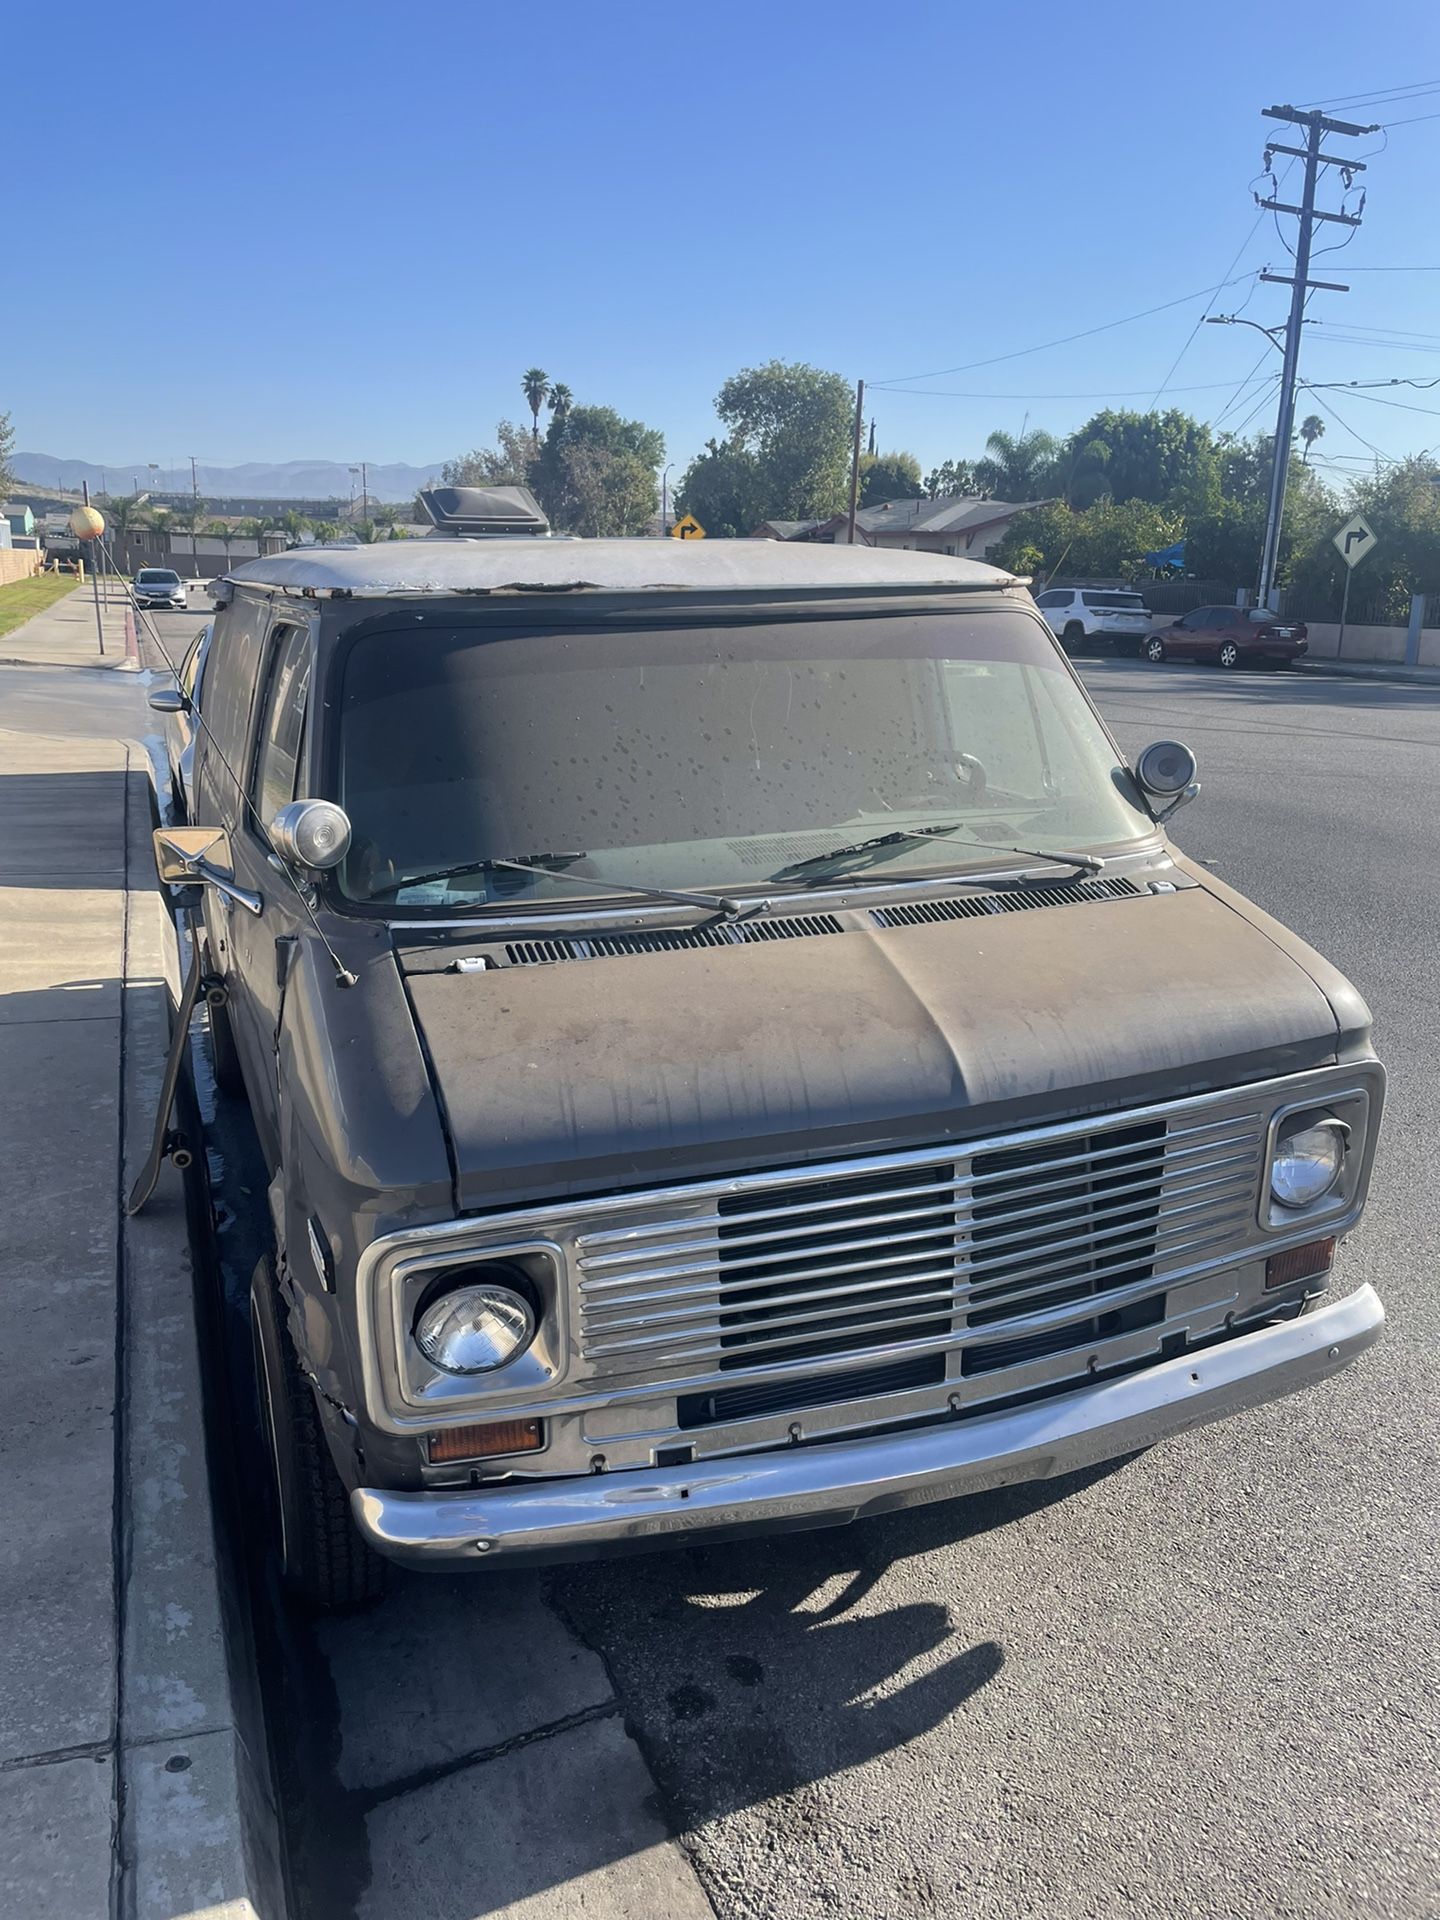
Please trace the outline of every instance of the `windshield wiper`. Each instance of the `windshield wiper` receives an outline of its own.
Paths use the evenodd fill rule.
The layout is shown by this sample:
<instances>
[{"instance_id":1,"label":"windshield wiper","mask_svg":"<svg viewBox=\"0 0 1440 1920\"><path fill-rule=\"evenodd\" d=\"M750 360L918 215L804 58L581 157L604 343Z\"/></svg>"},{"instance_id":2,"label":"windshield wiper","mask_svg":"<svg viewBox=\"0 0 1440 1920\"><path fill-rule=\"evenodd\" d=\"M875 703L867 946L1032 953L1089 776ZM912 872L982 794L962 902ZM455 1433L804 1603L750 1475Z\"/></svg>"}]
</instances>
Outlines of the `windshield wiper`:
<instances>
[{"instance_id":1,"label":"windshield wiper","mask_svg":"<svg viewBox=\"0 0 1440 1920\"><path fill-rule=\"evenodd\" d=\"M777 876L802 873L808 869L834 861L889 847L900 847L911 841L923 842L957 832L968 823L962 821L941 826L912 829L898 829L806 858L780 870ZM1073 851L1040 849L967 840L965 846L982 850L1003 852L1072 866L1079 872L1094 874L1102 871L1106 863L1102 857ZM989 884L988 876L975 876L976 882Z\"/></svg>"},{"instance_id":2,"label":"windshield wiper","mask_svg":"<svg viewBox=\"0 0 1440 1920\"><path fill-rule=\"evenodd\" d=\"M579 861L587 856L582 852L544 852L513 859L489 857L468 863L404 877L374 891L370 898L379 898L405 889L495 871L516 872L533 876L540 871L550 878L577 883L590 889L704 908L726 921L766 911L769 901L743 903L730 898L633 883L620 883L569 872L550 863Z\"/></svg>"}]
</instances>

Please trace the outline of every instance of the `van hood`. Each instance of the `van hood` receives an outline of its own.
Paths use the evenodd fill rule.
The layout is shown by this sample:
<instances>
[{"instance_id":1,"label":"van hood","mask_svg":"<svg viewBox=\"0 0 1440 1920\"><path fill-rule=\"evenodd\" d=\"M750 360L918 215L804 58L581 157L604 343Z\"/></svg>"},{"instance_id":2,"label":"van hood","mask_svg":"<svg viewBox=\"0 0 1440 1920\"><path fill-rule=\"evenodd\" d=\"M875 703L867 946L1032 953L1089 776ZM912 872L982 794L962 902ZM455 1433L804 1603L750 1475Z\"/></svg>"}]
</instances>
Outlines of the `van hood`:
<instances>
[{"instance_id":1,"label":"van hood","mask_svg":"<svg viewBox=\"0 0 1440 1920\"><path fill-rule=\"evenodd\" d=\"M882 930L865 911L845 916L845 930L829 936L455 972L460 947L412 949L399 956L452 1146L459 1208L466 1212L572 1193L657 1184L800 1160L926 1145L1240 1084L1328 1064L1368 1029L1368 1012L1341 975L1237 894L1202 883L1178 891Z\"/></svg>"}]
</instances>

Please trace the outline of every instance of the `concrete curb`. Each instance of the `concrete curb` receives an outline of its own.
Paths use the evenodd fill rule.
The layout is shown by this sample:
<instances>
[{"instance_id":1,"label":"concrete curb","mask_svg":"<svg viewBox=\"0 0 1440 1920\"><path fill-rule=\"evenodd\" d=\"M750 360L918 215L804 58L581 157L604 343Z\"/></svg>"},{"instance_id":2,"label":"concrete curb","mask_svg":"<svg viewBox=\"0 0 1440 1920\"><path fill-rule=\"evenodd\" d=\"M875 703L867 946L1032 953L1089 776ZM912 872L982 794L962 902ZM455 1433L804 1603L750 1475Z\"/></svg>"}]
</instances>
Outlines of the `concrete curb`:
<instances>
[{"instance_id":1,"label":"concrete curb","mask_svg":"<svg viewBox=\"0 0 1440 1920\"><path fill-rule=\"evenodd\" d=\"M244 1606L245 1582L225 1567L207 1451L201 1337L205 1313L192 1260L184 1179L168 1165L147 1209L121 1227L120 1376L117 1398L117 1521L121 1663L119 1697L119 1911L130 1920L167 1920L194 1912L212 1920L284 1920L279 1831ZM150 832L158 817L145 755L132 745L126 782L126 901L122 1049L123 1195L146 1157L179 984L180 958L174 925L153 878Z\"/></svg>"}]
</instances>

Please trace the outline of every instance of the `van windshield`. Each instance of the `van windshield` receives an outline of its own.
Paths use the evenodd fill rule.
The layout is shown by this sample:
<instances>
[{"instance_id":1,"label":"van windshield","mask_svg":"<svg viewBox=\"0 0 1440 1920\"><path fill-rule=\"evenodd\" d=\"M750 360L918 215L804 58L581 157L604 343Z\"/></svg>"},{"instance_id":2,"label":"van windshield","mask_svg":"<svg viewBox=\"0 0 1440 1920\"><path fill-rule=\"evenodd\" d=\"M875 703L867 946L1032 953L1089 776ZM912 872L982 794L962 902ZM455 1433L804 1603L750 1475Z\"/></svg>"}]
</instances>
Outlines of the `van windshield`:
<instances>
[{"instance_id":1,"label":"van windshield","mask_svg":"<svg viewBox=\"0 0 1440 1920\"><path fill-rule=\"evenodd\" d=\"M997 856L973 842L1099 848L1143 839L1154 828L1098 719L1033 617L992 606L986 610L756 621L625 631L571 625L370 630L353 640L342 665L337 793L354 829L340 888L354 902L452 910L497 902L584 901L583 880L726 891L760 886L820 852L892 827L964 821L944 842L920 842L885 862L885 878L993 864ZM481 870L487 860L535 860L534 871Z\"/></svg>"}]
</instances>

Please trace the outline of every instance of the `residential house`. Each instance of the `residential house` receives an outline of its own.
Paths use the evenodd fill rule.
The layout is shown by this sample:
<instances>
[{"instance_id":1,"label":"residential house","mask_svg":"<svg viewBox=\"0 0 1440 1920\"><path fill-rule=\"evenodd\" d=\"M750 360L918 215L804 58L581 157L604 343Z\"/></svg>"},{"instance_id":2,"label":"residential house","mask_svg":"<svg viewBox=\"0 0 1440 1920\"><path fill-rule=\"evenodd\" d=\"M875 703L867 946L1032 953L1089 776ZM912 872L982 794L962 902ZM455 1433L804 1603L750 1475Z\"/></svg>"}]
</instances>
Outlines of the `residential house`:
<instances>
[{"instance_id":1,"label":"residential house","mask_svg":"<svg viewBox=\"0 0 1440 1920\"><path fill-rule=\"evenodd\" d=\"M984 559L1002 538L1014 517L1048 501L1013 503L967 496L944 496L934 499L902 499L876 503L859 509L856 516L856 544ZM848 515L841 514L820 522L766 522L756 532L763 535L766 528L797 527L795 532L772 532L768 537L842 545L848 539Z\"/></svg>"}]
</instances>

